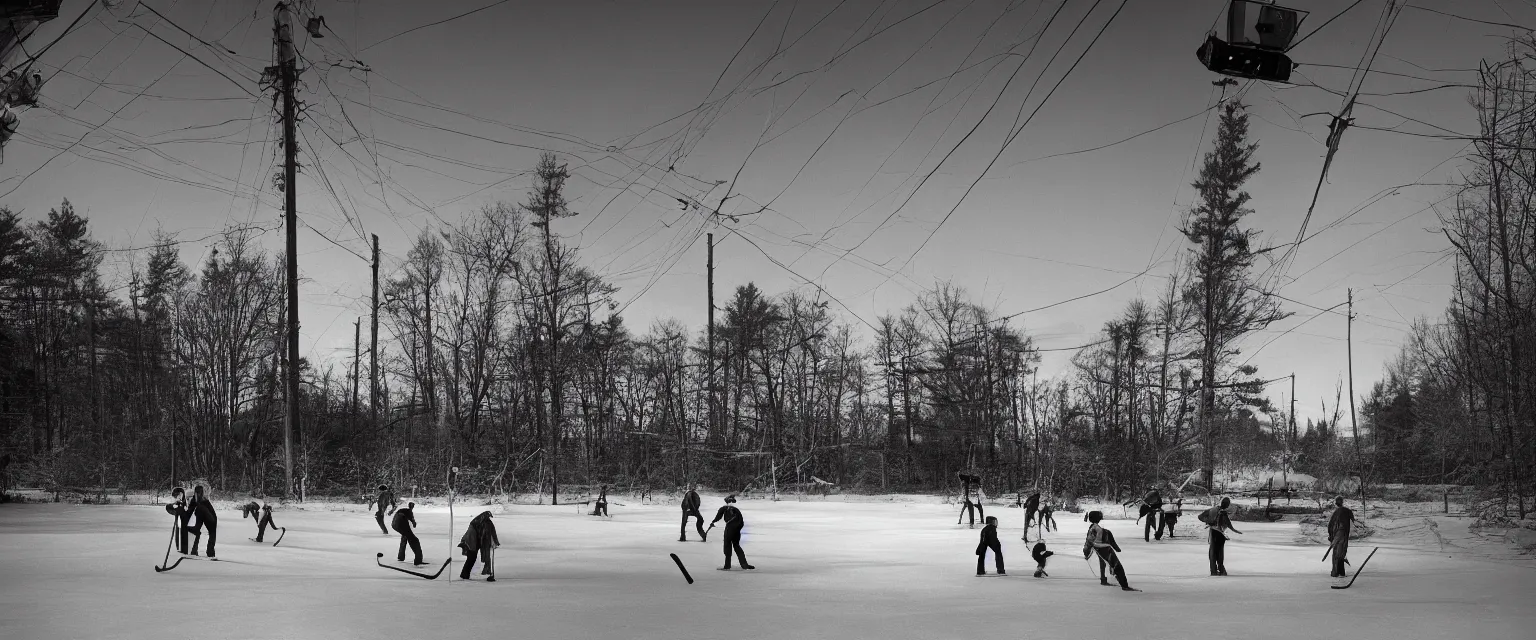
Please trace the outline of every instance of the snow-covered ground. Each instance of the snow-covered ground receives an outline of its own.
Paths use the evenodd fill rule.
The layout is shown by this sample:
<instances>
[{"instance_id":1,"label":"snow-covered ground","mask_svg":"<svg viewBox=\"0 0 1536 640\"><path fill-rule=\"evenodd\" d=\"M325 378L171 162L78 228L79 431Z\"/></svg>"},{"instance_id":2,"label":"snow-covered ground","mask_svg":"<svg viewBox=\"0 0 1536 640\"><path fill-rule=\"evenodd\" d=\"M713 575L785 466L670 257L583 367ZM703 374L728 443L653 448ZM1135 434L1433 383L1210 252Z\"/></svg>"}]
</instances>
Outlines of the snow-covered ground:
<instances>
[{"instance_id":1,"label":"snow-covered ground","mask_svg":"<svg viewBox=\"0 0 1536 640\"><path fill-rule=\"evenodd\" d=\"M253 543L255 524L231 507L220 511L219 563L187 561L166 574L151 570L165 555L171 518L157 506L0 505L0 638L284 639L618 638L1073 638L1330 638L1410 640L1438 638L1527 638L1536 626L1536 563L1515 545L1467 530L1467 520L1394 509L1368 514L1379 535L1354 544L1350 555L1357 565L1375 545L1382 547L1351 590L1332 590L1322 545L1304 544L1297 522L1237 524L1247 534L1227 546L1228 578L1209 577L1200 526L1189 509L1175 539L1146 544L1132 521L1110 518L1135 594L1100 586L1080 553L1085 525L1080 514L1058 513L1059 532L1046 534L1052 557L1047 579L1032 579L1033 562L1019 536L1022 511L993 505L986 513L1000 517L1009 578L974 577L977 530L955 525L956 507L924 501L743 501L745 552L757 570L722 572L718 526L708 543L676 541L680 515L676 505L645 506L617 497L608 520L578 514L576 505L455 506L455 535L481 510L493 510L500 537L497 583L458 581L459 559L435 582L376 567L376 552L392 565L398 538L383 535L361 505L280 509L274 519L289 530L280 547ZM417 505L417 518L428 561L439 567L450 552L447 507ZM697 582L687 584L667 554L678 553ZM722 500L708 495L703 510L709 519Z\"/></svg>"}]
</instances>

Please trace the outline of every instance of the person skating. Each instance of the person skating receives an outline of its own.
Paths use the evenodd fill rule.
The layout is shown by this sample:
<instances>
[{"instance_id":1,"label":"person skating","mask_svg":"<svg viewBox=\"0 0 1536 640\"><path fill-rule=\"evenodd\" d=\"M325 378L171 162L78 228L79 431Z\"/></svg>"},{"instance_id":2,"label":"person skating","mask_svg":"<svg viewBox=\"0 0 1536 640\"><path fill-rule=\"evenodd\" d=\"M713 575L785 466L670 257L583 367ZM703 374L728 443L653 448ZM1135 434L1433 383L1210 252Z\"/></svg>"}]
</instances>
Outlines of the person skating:
<instances>
[{"instance_id":1,"label":"person skating","mask_svg":"<svg viewBox=\"0 0 1536 640\"><path fill-rule=\"evenodd\" d=\"M1083 553L1085 559L1096 553L1099 557L1101 585L1109 586L1107 574L1112 572L1123 591L1137 591L1128 585L1126 574L1117 554L1121 551L1114 539L1113 534L1099 524L1102 519L1102 512L1092 510L1087 517L1090 525L1086 538Z\"/></svg>"},{"instance_id":2,"label":"person skating","mask_svg":"<svg viewBox=\"0 0 1536 640\"><path fill-rule=\"evenodd\" d=\"M728 495L725 499L726 504L719 509L714 519L710 524L711 528L719 521L725 520L725 536L723 542L723 548L725 556L724 570L730 570L732 566L732 557L733 551L742 568L749 570L756 568L748 563L740 544L744 520L740 511L735 505L736 499L734 495Z\"/></svg>"},{"instance_id":3,"label":"person skating","mask_svg":"<svg viewBox=\"0 0 1536 640\"><path fill-rule=\"evenodd\" d=\"M384 519L386 512L386 507L390 508L389 514L393 514L398 507L398 503L394 494L387 485L382 484L378 486L379 493L377 499L369 503L367 507L371 508L377 503L377 509L375 513L376 521L383 534L388 535L389 531L385 526Z\"/></svg>"},{"instance_id":4,"label":"person skating","mask_svg":"<svg viewBox=\"0 0 1536 640\"><path fill-rule=\"evenodd\" d=\"M242 515L242 519L249 517L257 521L258 527L258 533L255 539L256 542L263 542L264 532L269 526L275 529L277 528L271 514L271 508L270 504L259 504L254 500L241 507Z\"/></svg>"},{"instance_id":5,"label":"person skating","mask_svg":"<svg viewBox=\"0 0 1536 640\"><path fill-rule=\"evenodd\" d=\"M1355 518L1352 510L1345 506L1343 496L1337 496L1335 500L1336 509L1330 517L1328 524L1328 534L1333 559L1331 577L1343 577L1347 575L1345 567L1351 529Z\"/></svg>"},{"instance_id":6,"label":"person skating","mask_svg":"<svg viewBox=\"0 0 1536 640\"><path fill-rule=\"evenodd\" d=\"M1226 529L1241 534L1242 532L1235 529L1226 511L1230 504L1230 498L1223 497L1219 505L1210 508L1202 512L1198 517L1201 522L1206 524L1209 532L1209 540L1208 559L1212 576L1228 576L1224 563L1224 547L1227 540Z\"/></svg>"},{"instance_id":7,"label":"person skating","mask_svg":"<svg viewBox=\"0 0 1536 640\"><path fill-rule=\"evenodd\" d=\"M484 511L473 519L464 533L458 546L466 557L464 566L460 573L460 578L468 581L477 556L483 565L481 575L488 575L487 581L494 581L494 569L491 559L491 551L500 545L490 511Z\"/></svg>"},{"instance_id":8,"label":"person skating","mask_svg":"<svg viewBox=\"0 0 1536 640\"><path fill-rule=\"evenodd\" d=\"M1161 519L1163 500L1155 485L1152 485L1145 496L1139 499L1139 518L1145 517L1144 532L1144 540L1148 542L1152 541L1154 529L1156 530L1155 539L1160 540L1162 536L1163 528Z\"/></svg>"},{"instance_id":9,"label":"person skating","mask_svg":"<svg viewBox=\"0 0 1536 640\"><path fill-rule=\"evenodd\" d=\"M1042 541L1037 541L1032 549L1031 555L1037 564L1037 568L1034 574L1035 578L1044 577L1049 577L1045 570L1048 558L1055 553L1046 549L1046 544Z\"/></svg>"},{"instance_id":10,"label":"person skating","mask_svg":"<svg viewBox=\"0 0 1536 640\"><path fill-rule=\"evenodd\" d=\"M193 516L192 506L187 502L185 491L182 487L175 487L171 494L175 501L166 505L165 510L177 519L177 534L174 538L177 542L177 552L183 554L187 554L189 549L190 521Z\"/></svg>"},{"instance_id":11,"label":"person skating","mask_svg":"<svg viewBox=\"0 0 1536 640\"><path fill-rule=\"evenodd\" d=\"M1022 540L1028 541L1028 532L1032 524L1036 522L1035 518L1037 517L1040 506L1040 493L1034 490L1023 503L1023 507L1025 511L1025 524L1024 524Z\"/></svg>"},{"instance_id":12,"label":"person skating","mask_svg":"<svg viewBox=\"0 0 1536 640\"><path fill-rule=\"evenodd\" d=\"M702 516L700 512L701 500L696 491L696 484L690 484L682 502L682 520L679 541L686 541L686 529L690 517L696 518L696 529L701 541L707 541L707 537Z\"/></svg>"},{"instance_id":13,"label":"person skating","mask_svg":"<svg viewBox=\"0 0 1536 640\"><path fill-rule=\"evenodd\" d=\"M973 528L978 515L985 521L984 511L980 499L973 502L971 494L973 481L977 484L978 494L980 489L980 477L960 473L959 475L964 485L962 519L969 517L968 526Z\"/></svg>"},{"instance_id":14,"label":"person skating","mask_svg":"<svg viewBox=\"0 0 1536 640\"><path fill-rule=\"evenodd\" d=\"M414 533L413 528L417 526L413 512L414 502L408 502L407 507L396 509L390 526L401 536L399 549L397 555L397 561L404 562L405 554L408 545L414 556L413 564L418 566L424 564L422 551L419 539Z\"/></svg>"},{"instance_id":15,"label":"person skating","mask_svg":"<svg viewBox=\"0 0 1536 640\"><path fill-rule=\"evenodd\" d=\"M1160 530L1165 526L1169 539L1175 539L1174 528L1180 515L1182 514L1182 498L1173 503L1164 503L1162 510L1162 526Z\"/></svg>"},{"instance_id":16,"label":"person skating","mask_svg":"<svg viewBox=\"0 0 1536 640\"><path fill-rule=\"evenodd\" d=\"M600 494L595 503L593 511L590 515L597 516L608 516L606 496L607 485L601 485L600 490Z\"/></svg>"},{"instance_id":17,"label":"person skating","mask_svg":"<svg viewBox=\"0 0 1536 640\"><path fill-rule=\"evenodd\" d=\"M977 557L977 563L976 572L978 576L986 575L985 568L986 551L990 549L993 554L997 575L1006 575L1004 559L1000 542L997 535L997 517L987 517L975 553Z\"/></svg>"},{"instance_id":18,"label":"person skating","mask_svg":"<svg viewBox=\"0 0 1536 640\"><path fill-rule=\"evenodd\" d=\"M213 505L206 495L203 485L197 485L194 489L194 495L190 503L195 519L189 527L197 536L193 541L191 555L199 555L198 550L201 538L201 530L206 527L209 537L209 542L207 546L207 557L211 559L217 557L215 548L216 542L217 518Z\"/></svg>"},{"instance_id":19,"label":"person skating","mask_svg":"<svg viewBox=\"0 0 1536 640\"><path fill-rule=\"evenodd\" d=\"M1057 531L1058 529L1053 515L1055 507L1048 499L1042 503L1038 517L1041 531Z\"/></svg>"}]
</instances>

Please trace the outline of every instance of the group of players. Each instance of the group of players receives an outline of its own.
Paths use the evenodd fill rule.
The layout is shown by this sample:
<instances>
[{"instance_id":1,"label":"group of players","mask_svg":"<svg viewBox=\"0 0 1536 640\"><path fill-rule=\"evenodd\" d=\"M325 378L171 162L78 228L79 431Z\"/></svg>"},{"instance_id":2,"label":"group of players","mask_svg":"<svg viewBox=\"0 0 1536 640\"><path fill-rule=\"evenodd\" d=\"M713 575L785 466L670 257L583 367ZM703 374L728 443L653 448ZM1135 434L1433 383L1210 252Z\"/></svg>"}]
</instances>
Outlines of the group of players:
<instances>
[{"instance_id":1,"label":"group of players","mask_svg":"<svg viewBox=\"0 0 1536 640\"><path fill-rule=\"evenodd\" d=\"M1090 523L1083 548L1083 558L1098 556L1100 583L1109 587L1108 577L1112 574L1123 591L1140 591L1129 586L1125 570L1118 556L1122 551L1111 532L1100 524L1104 515L1099 511L1091 511L1083 518ZM1232 525L1229 511L1231 504L1230 498L1223 497L1218 504L1201 512L1198 519L1207 529L1210 576L1228 576L1225 561L1225 545L1231 533L1243 534ZM1174 527L1182 510L1182 498L1171 504L1165 502L1154 485L1146 495L1125 505L1140 504L1138 520L1145 519L1144 541L1161 540L1165 529L1172 540ZM1333 562L1330 577L1344 578L1348 547L1354 515L1341 496L1334 499L1335 509L1329 519L1327 531ZM1001 545L996 531L998 519L983 515L985 525L975 552L977 559L976 574L984 576L986 551L992 551L997 575L1006 575ZM1023 540L1027 541L1029 529L1033 524L1043 531L1054 529L1050 500L1041 508L1039 492L1033 492L1026 500L1022 491L1018 496L1025 513ZM961 519L974 511L981 513L981 490L976 490L976 501L972 500L972 482L979 484L979 478L961 474L965 487ZM1031 554L1037 565L1034 577L1049 577L1045 572L1047 560L1052 554L1041 540L1033 546ZM1037 508L1040 513L1039 520L1035 520Z\"/></svg>"},{"instance_id":2,"label":"group of players","mask_svg":"<svg viewBox=\"0 0 1536 640\"><path fill-rule=\"evenodd\" d=\"M724 520L724 570L732 570L733 555L743 570L756 569L747 561L740 543L745 522L734 495L728 495L706 530L696 484L690 484L681 502L682 520L678 542L685 542L689 519L693 519L700 541L705 541L716 524ZM208 530L207 558L216 558L217 515L201 484L196 486L190 499L180 486L172 490L173 501L165 510L176 518L180 553L189 554L198 556L202 530ZM404 563L407 547L412 551L414 566L424 564L411 501L401 508L389 486L380 484L377 498L369 502L382 533L389 536L391 528L401 537L396 560ZM995 516L985 516L979 477L961 474L964 489L961 519L969 515L972 528L980 515L984 525L976 551L978 576L985 575L986 552L991 550L997 575L1007 575ZM1123 553L1112 533L1101 525L1102 512L1092 510L1084 517L1090 524L1082 551L1085 559L1098 555L1100 583L1109 587L1108 576L1113 575L1122 590L1133 591L1117 553ZM478 557L487 581L494 581L494 549L500 545L490 510L473 517L458 546L466 559L459 578L468 580ZM1210 576L1228 576L1224 561L1228 532L1242 534L1230 522L1230 498L1223 497L1219 504L1201 512L1198 519L1207 527ZM1124 505L1139 504L1139 520L1145 519L1144 541L1161 540L1165 530L1171 539L1182 508L1182 499L1166 504L1155 485L1141 498ZM1353 513L1338 496L1327 528L1332 558L1331 577L1344 577ZM1026 496L1021 491L1016 504L1026 512L1022 539L1027 542L1031 525L1042 533L1056 530L1053 500L1042 501L1038 490ZM257 520L258 531L255 541L261 542L268 527L276 528L270 505L259 505L254 501L241 506L242 516ZM1055 554L1039 539L1030 552L1037 565L1034 577L1046 577L1046 559ZM607 516L607 485L603 486L590 515ZM384 523L385 515L393 516L388 529Z\"/></svg>"}]
</instances>

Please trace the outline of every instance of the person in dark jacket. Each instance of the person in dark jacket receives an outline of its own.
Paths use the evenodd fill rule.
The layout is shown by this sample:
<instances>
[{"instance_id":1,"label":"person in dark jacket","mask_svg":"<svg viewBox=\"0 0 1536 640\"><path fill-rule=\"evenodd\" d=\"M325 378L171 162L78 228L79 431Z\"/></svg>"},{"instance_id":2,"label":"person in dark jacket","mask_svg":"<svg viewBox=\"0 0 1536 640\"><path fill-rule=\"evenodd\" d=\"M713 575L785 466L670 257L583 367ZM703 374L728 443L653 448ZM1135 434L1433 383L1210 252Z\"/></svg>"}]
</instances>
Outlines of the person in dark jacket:
<instances>
[{"instance_id":1,"label":"person in dark jacket","mask_svg":"<svg viewBox=\"0 0 1536 640\"><path fill-rule=\"evenodd\" d=\"M598 516L608 516L606 495L607 485L602 485L600 489L600 494L595 503L593 512L589 515Z\"/></svg>"},{"instance_id":2,"label":"person in dark jacket","mask_svg":"<svg viewBox=\"0 0 1536 640\"><path fill-rule=\"evenodd\" d=\"M376 521L381 530L385 535L389 535L389 530L385 527L384 518L386 514L386 507L390 508L389 514L393 514L398 507L396 497L387 485L382 484L378 486L379 494L376 500L369 503L368 507L372 507L377 503L377 509L375 513Z\"/></svg>"},{"instance_id":3,"label":"person in dark jacket","mask_svg":"<svg viewBox=\"0 0 1536 640\"><path fill-rule=\"evenodd\" d=\"M1046 544L1042 541L1037 541L1033 547L1031 554L1037 565L1037 569L1034 574L1034 577L1049 577L1045 571L1048 558L1055 553L1046 549Z\"/></svg>"},{"instance_id":4,"label":"person in dark jacket","mask_svg":"<svg viewBox=\"0 0 1536 640\"><path fill-rule=\"evenodd\" d=\"M264 504L260 505L254 500L241 507L242 515L242 519L249 517L257 521L258 527L258 534L254 540L258 542L262 542L264 537L264 532L269 526L275 529L277 528L271 516L271 508L270 504Z\"/></svg>"},{"instance_id":5,"label":"person in dark jacket","mask_svg":"<svg viewBox=\"0 0 1536 640\"><path fill-rule=\"evenodd\" d=\"M968 526L974 527L975 521L978 516L982 517L985 522L984 511L980 499L973 501L971 496L972 486L972 482L977 483L979 488L980 477L961 473L959 476L962 480L964 489L962 514L961 515L962 520L969 515Z\"/></svg>"},{"instance_id":6,"label":"person in dark jacket","mask_svg":"<svg viewBox=\"0 0 1536 640\"><path fill-rule=\"evenodd\" d=\"M477 556L483 565L481 575L488 575L487 581L494 582L494 569L492 561L492 550L500 545L494 523L491 522L492 514L488 511L484 511L473 519L463 535L458 546L466 557L464 566L460 573L460 578L468 581Z\"/></svg>"},{"instance_id":7,"label":"person in dark jacket","mask_svg":"<svg viewBox=\"0 0 1536 640\"><path fill-rule=\"evenodd\" d=\"M1000 542L997 535L997 518L994 516L985 518L985 525L981 533L981 537L975 552L977 559L977 576L986 575L985 568L986 551L990 549L993 554L997 575L1006 575L1004 559Z\"/></svg>"},{"instance_id":8,"label":"person in dark jacket","mask_svg":"<svg viewBox=\"0 0 1536 640\"><path fill-rule=\"evenodd\" d=\"M1055 506L1047 499L1041 505L1038 519L1041 531L1054 531L1058 530L1056 523L1053 516Z\"/></svg>"},{"instance_id":9,"label":"person in dark jacket","mask_svg":"<svg viewBox=\"0 0 1536 640\"><path fill-rule=\"evenodd\" d=\"M1025 523L1021 540L1028 541L1028 531L1032 524L1038 524L1037 517L1039 513L1041 495L1036 489L1023 501L1023 507L1025 511Z\"/></svg>"},{"instance_id":10,"label":"person in dark jacket","mask_svg":"<svg viewBox=\"0 0 1536 640\"><path fill-rule=\"evenodd\" d=\"M191 555L199 555L198 551L201 535L201 529L207 528L210 542L207 546L207 557L211 559L216 557L215 546L216 542L217 516L211 502L207 496L202 485L197 485L194 489L194 495L191 502L191 508L196 519L190 528L198 535L193 541Z\"/></svg>"},{"instance_id":11,"label":"person in dark jacket","mask_svg":"<svg viewBox=\"0 0 1536 640\"><path fill-rule=\"evenodd\" d=\"M1160 540L1162 536L1163 526L1161 519L1163 500L1155 485L1150 487L1148 493L1140 499L1139 516L1146 519L1144 526L1144 540L1150 542L1153 538L1153 531L1156 530L1156 539Z\"/></svg>"},{"instance_id":12,"label":"person in dark jacket","mask_svg":"<svg viewBox=\"0 0 1536 640\"><path fill-rule=\"evenodd\" d=\"M696 491L696 484L691 484L682 501L682 520L679 541L686 541L686 528L690 517L696 518L696 529L701 541L707 541L706 532L704 528L702 515L699 510L701 505L701 500Z\"/></svg>"},{"instance_id":13,"label":"person in dark jacket","mask_svg":"<svg viewBox=\"0 0 1536 640\"><path fill-rule=\"evenodd\" d=\"M1162 510L1162 525L1159 530L1165 527L1169 538L1173 539L1176 537L1174 533L1174 528L1180 515L1182 514L1182 499L1178 499L1174 504L1164 503Z\"/></svg>"},{"instance_id":14,"label":"person in dark jacket","mask_svg":"<svg viewBox=\"0 0 1536 640\"><path fill-rule=\"evenodd\" d=\"M422 551L419 539L413 532L413 528L417 526L413 513L414 502L408 502L407 507L396 509L390 526L401 536L399 549L397 555L397 561L403 562L405 558L405 553L408 545L414 555L413 564L418 566L424 564Z\"/></svg>"},{"instance_id":15,"label":"person in dark jacket","mask_svg":"<svg viewBox=\"0 0 1536 640\"><path fill-rule=\"evenodd\" d=\"M187 554L189 549L190 520L192 516L192 508L186 500L185 490L181 487L175 487L172 492L173 502L166 505L165 510L176 518L178 535L176 537L178 553Z\"/></svg>"},{"instance_id":16,"label":"person in dark jacket","mask_svg":"<svg viewBox=\"0 0 1536 640\"><path fill-rule=\"evenodd\" d=\"M711 524L711 528L718 522L724 519L726 524L723 545L725 556L724 570L730 570L732 566L732 554L734 553L743 569L751 570L756 568L747 562L740 544L742 531L744 527L744 520L740 511L734 504L736 500L735 495L730 495L725 498L726 504L720 508Z\"/></svg>"},{"instance_id":17,"label":"person in dark jacket","mask_svg":"<svg viewBox=\"0 0 1536 640\"><path fill-rule=\"evenodd\" d=\"M1200 514L1199 519L1206 524L1209 532L1209 540L1208 559L1212 576L1228 576L1224 563L1224 548L1227 538L1225 531L1230 530L1239 534L1243 533L1234 528L1226 511L1230 504L1230 498L1224 497L1218 506L1213 507Z\"/></svg>"},{"instance_id":18,"label":"person in dark jacket","mask_svg":"<svg viewBox=\"0 0 1536 640\"><path fill-rule=\"evenodd\" d=\"M1099 524L1102 519L1102 512L1093 511L1088 514L1088 520L1091 524L1087 534L1083 552L1085 560L1095 553L1099 556L1101 585L1110 586L1106 574L1112 572L1123 591L1136 591L1129 586L1125 572L1117 554L1121 551L1114 539L1113 534Z\"/></svg>"},{"instance_id":19,"label":"person in dark jacket","mask_svg":"<svg viewBox=\"0 0 1536 640\"><path fill-rule=\"evenodd\" d=\"M1330 517L1328 524L1328 531L1329 541L1332 547L1332 566L1331 577L1343 577L1347 575L1345 568L1351 530L1355 518L1352 510L1345 506L1343 496L1337 496L1335 500L1336 509Z\"/></svg>"}]
</instances>

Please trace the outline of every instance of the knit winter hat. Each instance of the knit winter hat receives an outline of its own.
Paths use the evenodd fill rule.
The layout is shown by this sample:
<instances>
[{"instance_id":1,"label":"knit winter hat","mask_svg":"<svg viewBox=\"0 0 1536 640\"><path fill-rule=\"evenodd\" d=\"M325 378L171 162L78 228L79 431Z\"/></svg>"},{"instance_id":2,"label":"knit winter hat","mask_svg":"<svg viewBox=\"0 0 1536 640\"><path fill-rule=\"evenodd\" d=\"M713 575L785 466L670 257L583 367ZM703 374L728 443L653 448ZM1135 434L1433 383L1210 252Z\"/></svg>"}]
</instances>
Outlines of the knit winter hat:
<instances>
[{"instance_id":1,"label":"knit winter hat","mask_svg":"<svg viewBox=\"0 0 1536 640\"><path fill-rule=\"evenodd\" d=\"M388 490L388 486L384 484L380 484L382 485L379 485L378 489L382 491Z\"/></svg>"},{"instance_id":2,"label":"knit winter hat","mask_svg":"<svg viewBox=\"0 0 1536 640\"><path fill-rule=\"evenodd\" d=\"M730 495L725 498L725 502L729 503L733 503L736 502L736 498L734 495Z\"/></svg>"},{"instance_id":3,"label":"knit winter hat","mask_svg":"<svg viewBox=\"0 0 1536 640\"><path fill-rule=\"evenodd\" d=\"M989 516L985 518L985 522L990 525L997 525L997 518L994 516Z\"/></svg>"},{"instance_id":4,"label":"knit winter hat","mask_svg":"<svg viewBox=\"0 0 1536 640\"><path fill-rule=\"evenodd\" d=\"M1223 509L1227 508L1230 504L1230 498L1226 497L1223 497L1220 503L1220 507Z\"/></svg>"},{"instance_id":5,"label":"knit winter hat","mask_svg":"<svg viewBox=\"0 0 1536 640\"><path fill-rule=\"evenodd\" d=\"M414 508L414 502L408 502L407 508L410 509Z\"/></svg>"},{"instance_id":6,"label":"knit winter hat","mask_svg":"<svg viewBox=\"0 0 1536 640\"><path fill-rule=\"evenodd\" d=\"M1102 519L1102 513L1099 511L1091 511L1088 515L1089 522L1094 523L1099 523Z\"/></svg>"}]
</instances>

